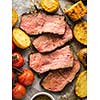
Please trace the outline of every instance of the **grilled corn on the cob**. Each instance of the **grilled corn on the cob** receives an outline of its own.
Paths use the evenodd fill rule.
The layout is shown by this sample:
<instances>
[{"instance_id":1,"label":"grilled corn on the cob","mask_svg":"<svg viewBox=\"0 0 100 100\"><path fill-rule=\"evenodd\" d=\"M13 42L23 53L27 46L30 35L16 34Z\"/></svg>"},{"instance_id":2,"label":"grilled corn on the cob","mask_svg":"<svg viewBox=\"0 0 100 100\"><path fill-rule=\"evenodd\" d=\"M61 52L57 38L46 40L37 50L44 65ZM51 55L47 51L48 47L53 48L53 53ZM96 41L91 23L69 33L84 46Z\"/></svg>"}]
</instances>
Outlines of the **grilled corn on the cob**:
<instances>
[{"instance_id":1,"label":"grilled corn on the cob","mask_svg":"<svg viewBox=\"0 0 100 100\"><path fill-rule=\"evenodd\" d=\"M87 10L85 6L82 1L80 1L78 2L73 5L67 10L66 9L65 14L67 14L70 18L72 21L76 21L80 19L84 16L85 16L85 15L87 12Z\"/></svg>"}]
</instances>

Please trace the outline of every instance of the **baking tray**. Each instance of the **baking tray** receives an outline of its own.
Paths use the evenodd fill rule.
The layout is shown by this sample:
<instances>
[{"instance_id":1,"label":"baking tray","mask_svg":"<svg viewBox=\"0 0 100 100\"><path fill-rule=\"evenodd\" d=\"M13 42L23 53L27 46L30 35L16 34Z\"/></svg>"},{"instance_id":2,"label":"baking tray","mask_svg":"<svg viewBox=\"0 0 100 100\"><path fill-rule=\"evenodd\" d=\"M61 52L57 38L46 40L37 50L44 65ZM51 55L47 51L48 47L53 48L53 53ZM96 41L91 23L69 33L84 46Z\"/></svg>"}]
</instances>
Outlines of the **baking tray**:
<instances>
[{"instance_id":1,"label":"baking tray","mask_svg":"<svg viewBox=\"0 0 100 100\"><path fill-rule=\"evenodd\" d=\"M25 97L26 98L20 99L23 100L31 100L29 99L33 96L32 95L40 91L44 91L49 93L53 95L56 100L87 100L87 98L80 99L80 98L75 95L74 91L74 87L76 79L78 75L81 71L85 70L82 64L81 63L81 68L79 72L77 74L74 80L64 88L64 90L58 93L55 93L49 92L45 90L40 86L40 82L43 77L44 76L39 76L36 72L35 75L35 80L31 86L27 87L27 93ZM34 4L36 5L38 9L41 9L39 2L41 0L12 0L12 7L15 8L18 13L19 16L19 20L16 26L14 27L19 27L20 18L23 13L26 13L34 11ZM28 61L28 55L31 53L36 52L34 48L32 47L30 47L24 50L18 49L16 51L22 52L20 53L24 56L25 62L23 68L29 68ZM66 45L69 44L70 44L72 50L77 60L76 52L82 48L87 46L85 46L83 45L78 42L77 42L75 38L74 37L71 41L66 44ZM73 3L67 0L59 0L60 4L60 5L63 10L69 8ZM66 17L67 21L71 28L73 28L73 27L75 23L74 23ZM60 9L56 12L59 14L62 14L61 10ZM85 20L86 22L87 17L85 17L87 16L83 17L84 18L80 20ZM31 39L35 38L33 37L35 36L31 37ZM15 100L14 98L13 100Z\"/></svg>"}]
</instances>

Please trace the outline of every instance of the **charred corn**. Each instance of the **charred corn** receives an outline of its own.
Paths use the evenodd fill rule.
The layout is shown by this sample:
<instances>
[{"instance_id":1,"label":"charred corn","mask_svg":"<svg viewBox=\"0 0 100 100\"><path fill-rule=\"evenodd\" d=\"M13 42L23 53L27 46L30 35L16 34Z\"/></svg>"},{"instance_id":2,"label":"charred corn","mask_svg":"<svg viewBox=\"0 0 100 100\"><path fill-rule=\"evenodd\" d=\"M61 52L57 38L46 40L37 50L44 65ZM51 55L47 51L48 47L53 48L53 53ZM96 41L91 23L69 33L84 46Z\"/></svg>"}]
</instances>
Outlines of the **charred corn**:
<instances>
[{"instance_id":1,"label":"charred corn","mask_svg":"<svg viewBox=\"0 0 100 100\"><path fill-rule=\"evenodd\" d=\"M78 2L73 5L67 10L65 10L65 14L67 14L70 18L72 21L76 21L80 19L84 16L85 16L85 15L87 12L87 10L85 6L82 1L80 1Z\"/></svg>"}]
</instances>

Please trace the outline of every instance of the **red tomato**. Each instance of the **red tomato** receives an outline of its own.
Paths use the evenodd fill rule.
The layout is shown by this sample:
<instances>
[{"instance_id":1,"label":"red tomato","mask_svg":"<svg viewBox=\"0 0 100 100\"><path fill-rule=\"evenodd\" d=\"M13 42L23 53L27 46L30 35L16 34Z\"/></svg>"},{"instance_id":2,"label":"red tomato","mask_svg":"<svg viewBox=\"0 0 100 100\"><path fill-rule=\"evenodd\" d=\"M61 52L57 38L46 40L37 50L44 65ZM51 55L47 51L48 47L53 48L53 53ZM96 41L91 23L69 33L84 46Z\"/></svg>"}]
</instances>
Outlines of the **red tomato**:
<instances>
[{"instance_id":1,"label":"red tomato","mask_svg":"<svg viewBox=\"0 0 100 100\"><path fill-rule=\"evenodd\" d=\"M17 68L21 68L22 67L24 63L24 59L22 55L21 54L17 52L13 52L12 57L12 66L16 67Z\"/></svg>"},{"instance_id":2,"label":"red tomato","mask_svg":"<svg viewBox=\"0 0 100 100\"><path fill-rule=\"evenodd\" d=\"M16 84L12 91L12 97L15 99L22 99L26 94L26 88L22 85L18 83L16 83Z\"/></svg>"},{"instance_id":3,"label":"red tomato","mask_svg":"<svg viewBox=\"0 0 100 100\"><path fill-rule=\"evenodd\" d=\"M12 52L15 48L15 45L12 41Z\"/></svg>"},{"instance_id":4,"label":"red tomato","mask_svg":"<svg viewBox=\"0 0 100 100\"><path fill-rule=\"evenodd\" d=\"M12 70L12 80L14 80L15 76L15 74Z\"/></svg>"},{"instance_id":5,"label":"red tomato","mask_svg":"<svg viewBox=\"0 0 100 100\"><path fill-rule=\"evenodd\" d=\"M34 80L34 75L32 71L29 69L25 68L24 67L23 72L22 74L18 76L18 79L19 83L23 84L24 86L28 86L32 84Z\"/></svg>"}]
</instances>

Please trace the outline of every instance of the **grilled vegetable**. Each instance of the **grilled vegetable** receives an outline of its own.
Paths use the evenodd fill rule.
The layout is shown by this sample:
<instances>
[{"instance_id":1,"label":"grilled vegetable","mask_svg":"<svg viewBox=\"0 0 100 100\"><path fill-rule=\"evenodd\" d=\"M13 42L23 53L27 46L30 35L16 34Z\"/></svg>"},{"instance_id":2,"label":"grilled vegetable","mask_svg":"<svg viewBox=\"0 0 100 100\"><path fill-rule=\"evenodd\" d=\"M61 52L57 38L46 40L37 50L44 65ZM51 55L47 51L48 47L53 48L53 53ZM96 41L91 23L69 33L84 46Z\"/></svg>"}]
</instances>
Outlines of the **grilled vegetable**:
<instances>
[{"instance_id":1,"label":"grilled vegetable","mask_svg":"<svg viewBox=\"0 0 100 100\"><path fill-rule=\"evenodd\" d=\"M78 41L83 44L86 45L87 45L87 22L83 21L85 22L81 22L75 25L74 28L73 32L75 37L77 40Z\"/></svg>"},{"instance_id":2,"label":"grilled vegetable","mask_svg":"<svg viewBox=\"0 0 100 100\"><path fill-rule=\"evenodd\" d=\"M12 66L13 66L17 68L21 68L24 63L24 59L22 55L20 53L16 52L15 51L12 55Z\"/></svg>"},{"instance_id":3,"label":"grilled vegetable","mask_svg":"<svg viewBox=\"0 0 100 100\"><path fill-rule=\"evenodd\" d=\"M12 97L15 99L22 99L26 94L26 88L22 85L18 83L16 83L16 84L12 91Z\"/></svg>"},{"instance_id":4,"label":"grilled vegetable","mask_svg":"<svg viewBox=\"0 0 100 100\"><path fill-rule=\"evenodd\" d=\"M78 2L73 5L67 10L65 10L65 14L69 16L72 21L76 21L80 19L84 16L85 16L85 15L87 12L87 10L85 6L82 1L80 1Z\"/></svg>"},{"instance_id":5,"label":"grilled vegetable","mask_svg":"<svg viewBox=\"0 0 100 100\"><path fill-rule=\"evenodd\" d=\"M59 7L59 3L58 0L41 0L40 3L43 9L48 12L51 13L57 11Z\"/></svg>"},{"instance_id":6,"label":"grilled vegetable","mask_svg":"<svg viewBox=\"0 0 100 100\"><path fill-rule=\"evenodd\" d=\"M34 76L33 72L29 69L24 68L23 71L23 73L22 74L18 76L18 79L19 83L23 84L24 86L28 86L32 84L34 80Z\"/></svg>"},{"instance_id":7,"label":"grilled vegetable","mask_svg":"<svg viewBox=\"0 0 100 100\"><path fill-rule=\"evenodd\" d=\"M80 60L84 65L85 66L87 66L87 48L84 48L80 50L77 54Z\"/></svg>"},{"instance_id":8,"label":"grilled vegetable","mask_svg":"<svg viewBox=\"0 0 100 100\"><path fill-rule=\"evenodd\" d=\"M30 38L25 32L18 28L14 28L13 31L13 36L12 34L13 38L13 41L17 47L21 48L22 49L28 48L29 47L31 43Z\"/></svg>"},{"instance_id":9,"label":"grilled vegetable","mask_svg":"<svg viewBox=\"0 0 100 100\"><path fill-rule=\"evenodd\" d=\"M84 72L81 72L76 81L75 87L75 91L76 95L80 97L81 98L83 98L87 96L87 71L82 71Z\"/></svg>"},{"instance_id":10,"label":"grilled vegetable","mask_svg":"<svg viewBox=\"0 0 100 100\"><path fill-rule=\"evenodd\" d=\"M17 23L18 19L18 15L15 9L13 7L12 12L12 26L13 26Z\"/></svg>"}]
</instances>

